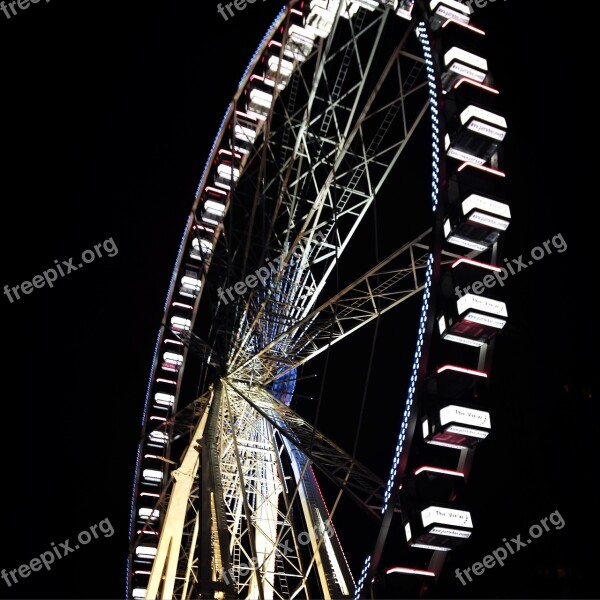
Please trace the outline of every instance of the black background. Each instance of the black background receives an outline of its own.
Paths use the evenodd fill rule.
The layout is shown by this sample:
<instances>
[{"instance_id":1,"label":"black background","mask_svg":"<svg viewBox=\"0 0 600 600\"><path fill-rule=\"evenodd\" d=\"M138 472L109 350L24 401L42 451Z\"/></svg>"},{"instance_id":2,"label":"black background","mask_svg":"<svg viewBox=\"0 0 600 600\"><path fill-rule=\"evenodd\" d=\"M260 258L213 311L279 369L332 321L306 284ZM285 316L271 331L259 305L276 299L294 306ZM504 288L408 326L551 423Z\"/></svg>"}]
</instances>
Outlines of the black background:
<instances>
[{"instance_id":1,"label":"black background","mask_svg":"<svg viewBox=\"0 0 600 600\"><path fill-rule=\"evenodd\" d=\"M120 251L115 258L103 258L11 304L3 295L2 424L2 534L0 568L12 569L108 517L115 535L100 539L9 588L0 580L1 598L112 598L123 597L131 485L147 379L167 288L184 224L214 135L248 60L280 7L274 0L258 2L225 23L212 1L122 2L54 0L30 6L9 20L0 12L0 170L2 285L13 286L111 237ZM451 555L437 594L441 597L594 597L598 531L597 452L597 335L594 246L597 228L592 153L597 107L587 79L593 75L592 32L586 29L586 16L546 9L544 4L505 0L477 10L473 21L488 29L492 50L490 58L511 127L506 149L514 223L507 237L506 256L516 257L561 232L569 250L545 258L508 282L510 326L498 343L494 377L496 423L493 437L478 452L470 483L476 529L473 541ZM414 332L398 332L390 315L380 341L370 394L380 404L379 420L394 428L404 398ZM363 377L371 339L367 331L339 348L328 372L328 389L340 401L324 413L322 428L333 437L344 417L344 401L358 388L352 372ZM561 531L552 531L463 589L451 572L464 568L558 509L567 524ZM378 457L376 418L363 435L371 459ZM357 561L366 554L358 532L342 540ZM387 473L390 457L380 456L379 472ZM407 208L397 207L397 219L408 218ZM388 411L384 400L393 398L395 410Z\"/></svg>"}]
</instances>

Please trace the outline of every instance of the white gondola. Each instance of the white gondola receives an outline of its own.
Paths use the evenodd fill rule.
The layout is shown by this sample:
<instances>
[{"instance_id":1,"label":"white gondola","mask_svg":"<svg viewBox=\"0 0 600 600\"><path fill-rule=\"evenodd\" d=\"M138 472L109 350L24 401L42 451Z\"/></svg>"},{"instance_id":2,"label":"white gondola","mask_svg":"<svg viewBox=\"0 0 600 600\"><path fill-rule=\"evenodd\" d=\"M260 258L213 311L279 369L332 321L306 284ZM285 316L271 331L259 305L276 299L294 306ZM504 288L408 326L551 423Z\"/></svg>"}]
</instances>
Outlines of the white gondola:
<instances>
[{"instance_id":1,"label":"white gondola","mask_svg":"<svg viewBox=\"0 0 600 600\"><path fill-rule=\"evenodd\" d=\"M142 478L144 482L157 484L161 482L163 478L163 473L160 471L152 469L144 469L142 473Z\"/></svg>"},{"instance_id":2,"label":"white gondola","mask_svg":"<svg viewBox=\"0 0 600 600\"><path fill-rule=\"evenodd\" d=\"M180 281L179 293L183 296L196 299L201 289L201 282L197 273L189 270L186 270ZM198 241L196 237L192 242L194 245L194 241Z\"/></svg>"},{"instance_id":3,"label":"white gondola","mask_svg":"<svg viewBox=\"0 0 600 600\"><path fill-rule=\"evenodd\" d=\"M462 472L427 466L423 466L408 475L403 482L401 492L402 514L407 542L411 547L439 551L448 551L461 544L472 535L473 524L470 512L460 505L460 497L464 490L464 476Z\"/></svg>"},{"instance_id":4,"label":"white gondola","mask_svg":"<svg viewBox=\"0 0 600 600\"><path fill-rule=\"evenodd\" d=\"M458 0L430 0L431 21L430 21L432 29L437 30L449 19L461 22L467 25L470 21L470 11L469 7Z\"/></svg>"},{"instance_id":5,"label":"white gondola","mask_svg":"<svg viewBox=\"0 0 600 600\"><path fill-rule=\"evenodd\" d=\"M175 401L175 396L171 394L167 394L163 392L157 392L154 396L154 403L160 407L165 407L169 408L173 406Z\"/></svg>"}]
</instances>

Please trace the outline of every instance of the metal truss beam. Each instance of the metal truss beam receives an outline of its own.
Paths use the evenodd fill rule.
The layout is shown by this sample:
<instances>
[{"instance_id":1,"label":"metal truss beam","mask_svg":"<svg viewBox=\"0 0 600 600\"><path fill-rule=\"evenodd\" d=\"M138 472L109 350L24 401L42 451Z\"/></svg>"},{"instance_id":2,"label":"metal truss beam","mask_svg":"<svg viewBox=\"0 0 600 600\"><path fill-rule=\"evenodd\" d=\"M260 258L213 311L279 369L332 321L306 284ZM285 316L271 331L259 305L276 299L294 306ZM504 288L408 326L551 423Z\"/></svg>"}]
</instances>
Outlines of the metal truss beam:
<instances>
[{"instance_id":1,"label":"metal truss beam","mask_svg":"<svg viewBox=\"0 0 600 600\"><path fill-rule=\"evenodd\" d=\"M368 469L304 419L289 407L280 402L261 386L247 384L242 381L237 381L227 378L224 383L241 397L299 451L307 458L331 481L339 488L344 490L352 500L374 518L380 519L383 502L384 482Z\"/></svg>"},{"instance_id":2,"label":"metal truss beam","mask_svg":"<svg viewBox=\"0 0 600 600\"><path fill-rule=\"evenodd\" d=\"M245 375L263 376L261 383L268 384L276 377L280 377L323 352L328 346L337 343L357 330L423 290L425 269L430 249L426 241L431 233L430 229L403 246L351 284L271 341L236 371L230 372L230 377ZM450 260L459 256L445 251L445 256Z\"/></svg>"}]
</instances>

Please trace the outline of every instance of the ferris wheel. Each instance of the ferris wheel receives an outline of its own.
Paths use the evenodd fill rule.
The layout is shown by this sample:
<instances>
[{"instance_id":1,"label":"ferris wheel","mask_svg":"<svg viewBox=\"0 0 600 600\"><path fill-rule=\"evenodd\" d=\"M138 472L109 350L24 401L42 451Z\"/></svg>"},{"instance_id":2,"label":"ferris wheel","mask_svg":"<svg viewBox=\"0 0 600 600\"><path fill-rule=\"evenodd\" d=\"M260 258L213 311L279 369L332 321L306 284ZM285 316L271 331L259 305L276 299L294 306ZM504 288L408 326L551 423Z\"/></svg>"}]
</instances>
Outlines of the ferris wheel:
<instances>
[{"instance_id":1,"label":"ferris wheel","mask_svg":"<svg viewBox=\"0 0 600 600\"><path fill-rule=\"evenodd\" d=\"M490 407L486 397L494 340L507 321L507 305L490 291L490 282L504 275L499 265L501 239L510 222L510 209L503 199L505 174L500 168L501 147L507 128L484 56L485 32L471 24L469 7L457 0L292 0L280 11L256 51L226 112L204 169L179 249L154 354L143 419L132 502L127 580L127 598L312 598L376 597L390 589L415 590L422 595L441 573L446 553L469 538L474 525L462 495L475 448L491 431ZM416 346L394 452L383 458L387 478L360 462L357 446L345 448L292 408L299 370L317 356L342 349L342 341L388 312L420 297L420 312L414 327ZM412 146L426 138L430 189L404 239L393 239L395 250L344 283L339 272L351 250L372 234L365 218L390 189L403 195L399 171ZM349 502L364 519L351 543L362 545L364 564L348 564L343 522L336 528L336 510ZM411 193L402 198L410 211Z\"/></svg>"}]
</instances>

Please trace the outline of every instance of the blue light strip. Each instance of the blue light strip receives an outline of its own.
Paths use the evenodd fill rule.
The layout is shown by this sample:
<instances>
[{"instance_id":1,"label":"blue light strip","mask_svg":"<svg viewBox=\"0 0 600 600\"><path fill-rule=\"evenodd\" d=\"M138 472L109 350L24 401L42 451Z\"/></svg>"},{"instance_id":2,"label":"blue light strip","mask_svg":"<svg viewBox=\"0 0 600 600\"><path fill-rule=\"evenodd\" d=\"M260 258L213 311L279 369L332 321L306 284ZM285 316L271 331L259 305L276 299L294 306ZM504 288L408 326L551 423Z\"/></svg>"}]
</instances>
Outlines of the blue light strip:
<instances>
[{"instance_id":1,"label":"blue light strip","mask_svg":"<svg viewBox=\"0 0 600 600\"><path fill-rule=\"evenodd\" d=\"M393 462L384 497L383 513L387 509L395 479L406 434L417 382L421 356L424 339L431 293L433 266L433 254L428 259L419 327L417 343L403 419ZM429 40L424 22L420 22L416 29L417 34L421 43L426 63L429 90L432 125L432 206L435 213L439 202L440 147L439 111L436 80Z\"/></svg>"},{"instance_id":2,"label":"blue light strip","mask_svg":"<svg viewBox=\"0 0 600 600\"><path fill-rule=\"evenodd\" d=\"M431 48L424 21L416 27L416 32L421 43L425 60L427 73L430 101L430 105L432 125L432 201L433 211L435 212L437 208L439 200L440 158L440 142L439 115L437 86Z\"/></svg>"},{"instance_id":3,"label":"blue light strip","mask_svg":"<svg viewBox=\"0 0 600 600\"><path fill-rule=\"evenodd\" d=\"M406 436L414 399L426 329L427 317L430 303L433 271L433 254L428 258L416 349L414 357L408 393L399 435L392 466L384 495L383 514L387 510L396 478ZM431 196L433 213L437 210L439 202L440 164L440 139L438 94L432 52L426 27L424 22L420 22L416 28L416 32L422 47L426 66L429 91L432 128L432 189ZM371 560L370 556L366 561L356 587L354 598L358 600L362 592Z\"/></svg>"},{"instance_id":4,"label":"blue light strip","mask_svg":"<svg viewBox=\"0 0 600 600\"><path fill-rule=\"evenodd\" d=\"M287 8L285 5L279 13L270 26L253 55L244 72L238 84L238 88L240 87L248 75L253 64L265 42L273 35L278 24L281 18L284 14ZM213 143L198 186L196 193L196 198L200 192L202 183L204 180L206 174L212 163L212 157L228 118L229 110L227 110L218 129L217 135Z\"/></svg>"},{"instance_id":5,"label":"blue light strip","mask_svg":"<svg viewBox=\"0 0 600 600\"><path fill-rule=\"evenodd\" d=\"M366 578L368 570L370 566L371 562L371 557L367 557L367 558L363 567L356 585L354 599L359 600Z\"/></svg>"},{"instance_id":6,"label":"blue light strip","mask_svg":"<svg viewBox=\"0 0 600 600\"><path fill-rule=\"evenodd\" d=\"M431 295L431 290L433 267L433 255L430 255L428 259L424 292L419 325L417 344L412 368L412 372L409 384L408 396L406 401L404 413L391 471L387 484L384 496L384 505L382 509L383 514L387 509L396 476L402 450L405 439L412 408L418 375L423 344L424 344L427 316Z\"/></svg>"}]
</instances>

